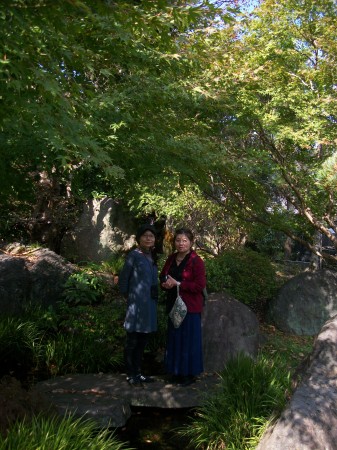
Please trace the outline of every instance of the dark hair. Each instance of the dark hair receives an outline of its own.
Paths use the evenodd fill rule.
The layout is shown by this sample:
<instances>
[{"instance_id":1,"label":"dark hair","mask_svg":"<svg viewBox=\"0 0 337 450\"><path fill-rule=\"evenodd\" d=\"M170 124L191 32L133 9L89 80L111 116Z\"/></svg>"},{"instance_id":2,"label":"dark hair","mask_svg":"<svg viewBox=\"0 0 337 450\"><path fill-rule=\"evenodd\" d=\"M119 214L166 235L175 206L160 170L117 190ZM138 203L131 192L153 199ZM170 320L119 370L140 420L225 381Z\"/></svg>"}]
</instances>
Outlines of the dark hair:
<instances>
[{"instance_id":1,"label":"dark hair","mask_svg":"<svg viewBox=\"0 0 337 450\"><path fill-rule=\"evenodd\" d=\"M156 230L153 225L149 224L142 224L138 229L136 233L136 240L139 245L140 236L141 237L146 231L150 231L155 237L156 239L157 235L157 234Z\"/></svg>"},{"instance_id":2,"label":"dark hair","mask_svg":"<svg viewBox=\"0 0 337 450\"><path fill-rule=\"evenodd\" d=\"M139 245L140 239L140 237L147 231L151 231L149 232L153 233L154 237L157 238L157 234L156 230L154 226L150 224L142 224L138 229L136 233L136 240ZM151 253L154 264L156 265L158 260L158 256L156 247L155 247L151 249Z\"/></svg>"},{"instance_id":3,"label":"dark hair","mask_svg":"<svg viewBox=\"0 0 337 450\"><path fill-rule=\"evenodd\" d=\"M187 236L190 241L193 242L194 240L194 236L191 230L187 228L181 227L183 228L181 228L175 230L174 239L175 242L177 235L183 234Z\"/></svg>"}]
</instances>

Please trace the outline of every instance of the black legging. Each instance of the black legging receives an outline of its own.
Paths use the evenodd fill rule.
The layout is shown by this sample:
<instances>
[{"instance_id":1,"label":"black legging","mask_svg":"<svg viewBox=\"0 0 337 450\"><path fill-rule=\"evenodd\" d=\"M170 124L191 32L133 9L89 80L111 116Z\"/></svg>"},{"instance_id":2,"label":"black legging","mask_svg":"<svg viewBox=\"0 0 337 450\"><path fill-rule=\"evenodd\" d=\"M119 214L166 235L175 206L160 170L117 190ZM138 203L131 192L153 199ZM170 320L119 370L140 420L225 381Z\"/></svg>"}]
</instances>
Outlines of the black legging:
<instances>
[{"instance_id":1,"label":"black legging","mask_svg":"<svg viewBox=\"0 0 337 450\"><path fill-rule=\"evenodd\" d=\"M141 373L141 363L146 344L148 343L149 333L131 332L127 332L126 341L124 352L125 365L128 378L129 377L134 377Z\"/></svg>"}]
</instances>

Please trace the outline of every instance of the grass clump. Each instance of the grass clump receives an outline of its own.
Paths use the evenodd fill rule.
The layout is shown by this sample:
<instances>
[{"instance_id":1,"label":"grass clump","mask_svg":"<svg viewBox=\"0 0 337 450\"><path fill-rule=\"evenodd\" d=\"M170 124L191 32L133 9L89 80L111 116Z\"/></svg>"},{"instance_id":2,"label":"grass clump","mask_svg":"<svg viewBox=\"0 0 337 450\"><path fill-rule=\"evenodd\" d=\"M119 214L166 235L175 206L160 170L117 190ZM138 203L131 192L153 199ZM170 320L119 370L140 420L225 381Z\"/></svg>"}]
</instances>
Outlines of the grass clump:
<instances>
[{"instance_id":1,"label":"grass clump","mask_svg":"<svg viewBox=\"0 0 337 450\"><path fill-rule=\"evenodd\" d=\"M0 317L0 356L2 363L0 370L0 377L10 374L23 381L33 381L34 377L42 378L76 372L83 373L117 370L122 365L123 359L124 332L123 325L125 305L121 302L112 300L93 305L70 305L67 301L60 302L57 309L49 307L48 311L41 308L32 308L26 311L24 317Z\"/></svg>"},{"instance_id":2,"label":"grass clump","mask_svg":"<svg viewBox=\"0 0 337 450\"><path fill-rule=\"evenodd\" d=\"M286 393L290 391L290 376L288 370L282 370L276 362L268 359L260 354L256 361L245 355L240 354L229 362L220 374L220 384L218 389L214 394L207 398L187 427L178 431L179 434L189 438L192 447L196 449L209 450L231 449L236 450L249 450L254 448L267 425L273 416L282 410L285 405L287 398Z\"/></svg>"},{"instance_id":3,"label":"grass clump","mask_svg":"<svg viewBox=\"0 0 337 450\"><path fill-rule=\"evenodd\" d=\"M23 320L16 317L2 317L0 320L0 354L1 360L0 377L11 372L22 371L26 372L38 366L41 355L43 353L42 344L43 334L36 324L32 321L28 320Z\"/></svg>"},{"instance_id":4,"label":"grass clump","mask_svg":"<svg viewBox=\"0 0 337 450\"><path fill-rule=\"evenodd\" d=\"M122 443L107 429L98 431L93 421L78 419L68 416L61 419L54 417L47 417L40 415L28 420L17 421L5 437L0 437L0 448L3 450L37 450L59 450L63 449L68 450L82 450L86 449L95 450L127 450L128 448Z\"/></svg>"}]
</instances>

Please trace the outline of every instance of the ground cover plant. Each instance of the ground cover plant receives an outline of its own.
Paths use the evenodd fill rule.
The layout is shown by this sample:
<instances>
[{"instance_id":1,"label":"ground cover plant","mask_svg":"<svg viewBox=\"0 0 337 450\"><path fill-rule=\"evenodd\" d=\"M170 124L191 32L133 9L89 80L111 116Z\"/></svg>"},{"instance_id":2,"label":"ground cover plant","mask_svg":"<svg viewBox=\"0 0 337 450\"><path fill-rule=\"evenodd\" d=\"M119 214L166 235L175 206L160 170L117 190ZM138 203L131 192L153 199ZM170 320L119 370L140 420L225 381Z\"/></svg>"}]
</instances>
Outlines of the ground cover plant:
<instances>
[{"instance_id":1,"label":"ground cover plant","mask_svg":"<svg viewBox=\"0 0 337 450\"><path fill-rule=\"evenodd\" d=\"M95 423L91 421L79 419L75 419L70 416L60 419L56 417L46 417L42 415L34 416L30 421L27 420L17 421L4 438L0 434L0 448L3 450L9 450L13 449L18 450L59 450L63 449L70 450L81 450L85 449L100 450L132 450L121 442L107 429L99 431L95 428Z\"/></svg>"},{"instance_id":2,"label":"ground cover plant","mask_svg":"<svg viewBox=\"0 0 337 450\"><path fill-rule=\"evenodd\" d=\"M0 317L0 356L3 363L0 369L0 376L11 374L26 383L29 377L31 383L38 379L75 372L81 373L118 370L121 366L124 340L123 322L124 308L117 300L109 300L96 305L80 305L72 306L66 303L62 302L58 309L50 308L44 310L40 308L30 309L21 317Z\"/></svg>"},{"instance_id":3,"label":"ground cover plant","mask_svg":"<svg viewBox=\"0 0 337 450\"><path fill-rule=\"evenodd\" d=\"M186 425L177 430L178 434L189 438L190 448L206 450L220 450L224 449L239 450L251 450L255 449L262 434L270 422L277 418L289 399L296 380L300 377L297 369L301 363L310 352L312 347L313 337L286 335L271 325L262 325L262 332L266 339L255 361L244 355L239 355L227 364L226 368L220 373L220 388L215 394L206 398L201 408L197 408Z\"/></svg>"}]
</instances>

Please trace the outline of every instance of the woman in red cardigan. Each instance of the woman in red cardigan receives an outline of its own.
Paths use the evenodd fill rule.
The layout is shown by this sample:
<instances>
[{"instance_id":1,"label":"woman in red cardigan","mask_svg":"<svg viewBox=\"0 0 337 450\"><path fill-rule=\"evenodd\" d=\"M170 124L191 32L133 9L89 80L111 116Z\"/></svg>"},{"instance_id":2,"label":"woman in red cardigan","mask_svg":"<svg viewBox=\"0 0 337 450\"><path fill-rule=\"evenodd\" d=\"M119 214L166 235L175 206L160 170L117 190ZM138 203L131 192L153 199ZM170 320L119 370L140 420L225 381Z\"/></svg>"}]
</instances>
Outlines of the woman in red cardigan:
<instances>
[{"instance_id":1,"label":"woman in red cardigan","mask_svg":"<svg viewBox=\"0 0 337 450\"><path fill-rule=\"evenodd\" d=\"M165 358L165 365L167 373L171 375L171 381L186 387L194 382L197 376L203 372L202 338L201 325L201 314L203 307L203 296L202 292L206 285L205 265L203 261L192 248L194 238L192 232L184 227L175 231L174 242L176 251L168 257L162 270L160 276L162 288L167 291L167 313L171 310L177 295L177 286L179 286L179 292L187 307L187 314L179 328L174 328L170 318L168 321L168 334Z\"/></svg>"}]
</instances>

